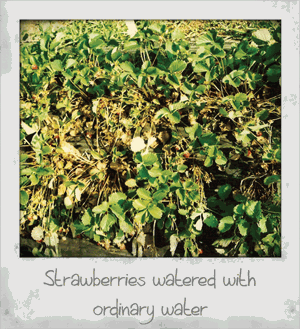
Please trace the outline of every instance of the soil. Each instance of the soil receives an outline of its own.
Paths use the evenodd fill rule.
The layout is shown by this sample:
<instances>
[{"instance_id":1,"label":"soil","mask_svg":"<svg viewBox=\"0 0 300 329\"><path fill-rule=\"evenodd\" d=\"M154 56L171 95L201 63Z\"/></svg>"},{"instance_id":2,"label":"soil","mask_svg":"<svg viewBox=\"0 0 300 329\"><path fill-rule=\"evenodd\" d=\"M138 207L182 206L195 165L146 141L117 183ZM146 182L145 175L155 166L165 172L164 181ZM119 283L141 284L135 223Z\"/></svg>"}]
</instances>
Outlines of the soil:
<instances>
[{"instance_id":1,"label":"soil","mask_svg":"<svg viewBox=\"0 0 300 329\"><path fill-rule=\"evenodd\" d=\"M75 258L90 257L134 257L126 250L122 250L112 247L108 250L105 249L85 239L73 239L67 237L65 241L60 240L59 245L59 249L61 253L61 257ZM20 237L20 257L33 257L31 250L35 247L40 248L42 245L29 238L24 238Z\"/></svg>"}]
</instances>

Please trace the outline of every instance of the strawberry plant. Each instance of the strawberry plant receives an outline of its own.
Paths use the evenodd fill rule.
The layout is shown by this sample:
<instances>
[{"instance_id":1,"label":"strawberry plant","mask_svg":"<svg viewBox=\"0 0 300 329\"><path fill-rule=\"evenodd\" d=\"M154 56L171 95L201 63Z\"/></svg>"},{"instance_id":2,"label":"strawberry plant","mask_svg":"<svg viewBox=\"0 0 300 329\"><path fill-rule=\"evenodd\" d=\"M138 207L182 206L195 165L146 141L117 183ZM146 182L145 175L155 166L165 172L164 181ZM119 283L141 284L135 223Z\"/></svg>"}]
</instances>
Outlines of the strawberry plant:
<instances>
[{"instance_id":1,"label":"strawberry plant","mask_svg":"<svg viewBox=\"0 0 300 329\"><path fill-rule=\"evenodd\" d=\"M281 47L280 26L278 22L249 22L236 32L235 22L217 21L198 22L170 21L137 21L135 33L127 33L127 27L124 21L71 21L56 29L51 22L42 22L34 35L23 31L20 52L21 59L20 78L20 181L21 233L56 249L60 238L64 235L86 237L107 250L113 246L142 256L150 242L153 257L167 246L166 256L204 257L223 256L280 256L280 190L281 134L280 118L281 66ZM42 249L34 254L42 255ZM203 29L195 28L199 24Z\"/></svg>"}]
</instances>

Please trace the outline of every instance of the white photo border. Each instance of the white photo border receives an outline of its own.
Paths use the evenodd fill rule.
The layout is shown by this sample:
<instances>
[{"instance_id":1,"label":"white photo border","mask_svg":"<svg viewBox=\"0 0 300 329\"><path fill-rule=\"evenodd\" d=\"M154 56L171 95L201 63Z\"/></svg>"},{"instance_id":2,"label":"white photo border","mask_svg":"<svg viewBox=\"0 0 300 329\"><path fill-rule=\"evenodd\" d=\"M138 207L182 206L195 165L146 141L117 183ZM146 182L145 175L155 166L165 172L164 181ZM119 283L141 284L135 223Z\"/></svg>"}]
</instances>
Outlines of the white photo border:
<instances>
[{"instance_id":1,"label":"white photo border","mask_svg":"<svg viewBox=\"0 0 300 329\"><path fill-rule=\"evenodd\" d=\"M149 328L298 328L299 322L299 2L279 1L94 1L1 1L1 199L1 323L3 328L139 328L141 318L97 318L92 311L94 306L106 302L111 306L117 297L124 305L139 302L143 305L171 305L186 298L191 305L209 305L207 316L184 318L155 316L153 321L141 327ZM227 19L282 20L282 196L282 258L269 259L100 259L91 258L79 259L19 259L19 24L22 19L33 20L105 19ZM150 281L153 275L161 276L174 272L176 267L181 276L211 275L215 268L219 276L235 276L241 268L256 278L257 287L235 288L220 287L215 290L205 287L199 291L192 287L181 288L177 287L154 288ZM100 276L145 276L148 284L144 287L111 287L107 288L71 287L49 287L44 284L46 271L58 269L59 274L67 276L74 273L87 277L91 275L94 267Z\"/></svg>"}]
</instances>

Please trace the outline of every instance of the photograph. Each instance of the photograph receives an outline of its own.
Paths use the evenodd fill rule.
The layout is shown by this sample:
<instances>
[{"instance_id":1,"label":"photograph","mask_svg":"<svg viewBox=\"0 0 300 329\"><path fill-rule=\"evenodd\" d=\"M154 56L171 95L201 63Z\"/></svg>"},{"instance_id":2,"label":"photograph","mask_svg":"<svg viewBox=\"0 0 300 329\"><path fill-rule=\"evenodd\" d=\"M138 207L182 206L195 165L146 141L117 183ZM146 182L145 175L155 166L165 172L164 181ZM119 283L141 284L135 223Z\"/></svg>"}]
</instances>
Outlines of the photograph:
<instances>
[{"instance_id":1,"label":"photograph","mask_svg":"<svg viewBox=\"0 0 300 329\"><path fill-rule=\"evenodd\" d=\"M281 258L281 20L103 20L20 20L20 69L19 73L20 121L19 176L20 182L20 257L54 258L58 257L199 258Z\"/></svg>"}]
</instances>

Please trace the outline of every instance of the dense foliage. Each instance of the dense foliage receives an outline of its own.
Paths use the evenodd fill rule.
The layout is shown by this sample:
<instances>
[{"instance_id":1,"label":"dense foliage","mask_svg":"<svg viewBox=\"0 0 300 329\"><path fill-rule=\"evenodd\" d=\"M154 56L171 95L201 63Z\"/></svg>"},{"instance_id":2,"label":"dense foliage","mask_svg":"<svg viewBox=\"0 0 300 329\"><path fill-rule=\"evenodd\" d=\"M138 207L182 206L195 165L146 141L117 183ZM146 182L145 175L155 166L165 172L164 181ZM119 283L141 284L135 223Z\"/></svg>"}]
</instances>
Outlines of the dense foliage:
<instances>
[{"instance_id":1,"label":"dense foliage","mask_svg":"<svg viewBox=\"0 0 300 329\"><path fill-rule=\"evenodd\" d=\"M281 28L278 22L244 22L237 28L234 22L174 22L138 21L134 24L117 21L72 21L57 29L47 22L39 24L40 31L29 34L26 30L21 34L20 99L21 142L20 171L21 234L30 236L43 244L38 254L47 246L45 255L57 255L59 239L68 234L75 238L84 236L109 249L112 244L141 257L149 248L153 257L159 249L167 246L166 256L281 256L280 186L281 150Z\"/></svg>"}]
</instances>

